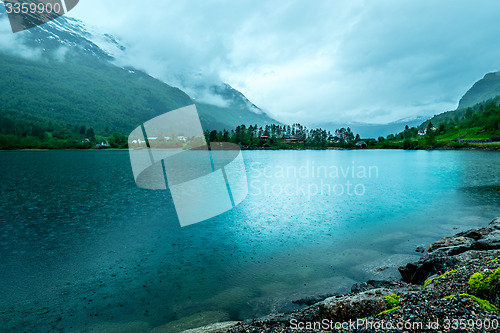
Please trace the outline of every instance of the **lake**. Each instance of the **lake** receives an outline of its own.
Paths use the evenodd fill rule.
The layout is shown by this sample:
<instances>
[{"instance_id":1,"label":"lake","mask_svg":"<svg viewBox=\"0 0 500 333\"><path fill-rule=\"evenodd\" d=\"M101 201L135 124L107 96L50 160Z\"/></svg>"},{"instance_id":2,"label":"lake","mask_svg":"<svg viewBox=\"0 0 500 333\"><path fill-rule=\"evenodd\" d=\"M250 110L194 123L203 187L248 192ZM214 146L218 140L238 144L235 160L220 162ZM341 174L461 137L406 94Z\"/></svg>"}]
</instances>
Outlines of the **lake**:
<instances>
[{"instance_id":1,"label":"lake","mask_svg":"<svg viewBox=\"0 0 500 333\"><path fill-rule=\"evenodd\" d=\"M243 319L296 308L294 301L310 297L347 292L353 283L369 279L399 278L397 266L419 258L416 248L470 227L483 226L500 214L500 153L485 151L312 150L308 151L243 151L249 188L248 197L234 209L204 222L180 228L170 191L140 189L135 184L127 151L58 151L0 152L1 179L0 200L0 326L9 330L38 332L55 331L74 332L130 328L137 331L163 326L163 330L173 332L217 321Z\"/></svg>"}]
</instances>

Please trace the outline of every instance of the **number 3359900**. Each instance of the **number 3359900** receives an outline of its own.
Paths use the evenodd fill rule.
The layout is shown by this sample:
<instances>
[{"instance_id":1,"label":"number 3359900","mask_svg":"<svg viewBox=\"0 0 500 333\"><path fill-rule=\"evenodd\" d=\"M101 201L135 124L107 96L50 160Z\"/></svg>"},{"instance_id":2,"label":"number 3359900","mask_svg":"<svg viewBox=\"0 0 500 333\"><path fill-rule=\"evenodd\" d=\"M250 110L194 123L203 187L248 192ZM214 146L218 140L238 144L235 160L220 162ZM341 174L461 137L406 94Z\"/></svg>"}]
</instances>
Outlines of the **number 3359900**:
<instances>
[{"instance_id":1,"label":"number 3359900","mask_svg":"<svg viewBox=\"0 0 500 333\"><path fill-rule=\"evenodd\" d=\"M22 4L18 3L13 4L11 3L5 3L6 11L8 15L12 13L17 14L23 13L21 14L40 14L63 13L60 3L51 4L51 3L44 4L46 3L37 3L39 4L32 3L28 4L27 2Z\"/></svg>"}]
</instances>

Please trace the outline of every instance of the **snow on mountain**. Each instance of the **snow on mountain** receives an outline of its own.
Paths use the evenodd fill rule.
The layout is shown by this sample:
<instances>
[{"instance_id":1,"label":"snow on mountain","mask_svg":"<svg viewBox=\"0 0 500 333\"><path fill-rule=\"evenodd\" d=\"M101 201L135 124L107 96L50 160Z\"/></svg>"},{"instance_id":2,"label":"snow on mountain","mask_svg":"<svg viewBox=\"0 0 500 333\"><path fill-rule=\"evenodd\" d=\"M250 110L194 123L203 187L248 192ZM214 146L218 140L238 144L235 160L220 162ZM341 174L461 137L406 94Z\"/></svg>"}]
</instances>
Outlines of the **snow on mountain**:
<instances>
[{"instance_id":1,"label":"snow on mountain","mask_svg":"<svg viewBox=\"0 0 500 333\"><path fill-rule=\"evenodd\" d=\"M79 20L66 16L61 16L52 21L16 34L16 40L22 42L31 47L42 47L43 51L56 52L60 47L77 48L86 54L94 56L104 60L112 60L125 51L125 47L113 36L101 33L94 29L89 27ZM0 0L0 20L7 20L4 2Z\"/></svg>"}]
</instances>

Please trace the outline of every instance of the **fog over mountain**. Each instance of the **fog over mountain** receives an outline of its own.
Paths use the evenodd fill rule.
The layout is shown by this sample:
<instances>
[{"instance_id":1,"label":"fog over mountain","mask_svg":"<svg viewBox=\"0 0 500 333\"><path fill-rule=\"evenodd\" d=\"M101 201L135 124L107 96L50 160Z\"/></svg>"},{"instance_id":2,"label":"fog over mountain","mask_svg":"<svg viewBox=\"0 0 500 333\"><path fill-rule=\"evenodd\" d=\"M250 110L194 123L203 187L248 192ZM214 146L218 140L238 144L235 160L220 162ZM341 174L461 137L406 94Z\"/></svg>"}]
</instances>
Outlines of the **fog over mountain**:
<instances>
[{"instance_id":1,"label":"fog over mountain","mask_svg":"<svg viewBox=\"0 0 500 333\"><path fill-rule=\"evenodd\" d=\"M121 62L144 70L148 73L184 90L191 96L196 86L209 86L215 82L225 82L244 94L253 103L283 123L299 122L305 124L335 122L341 123L358 122L385 124L409 117L430 116L443 111L456 109L460 99L471 85L486 73L500 70L500 48L493 42L500 33L496 15L500 10L500 2L490 0L477 3L462 1L380 1L368 2L360 0L345 2L319 1L312 2L279 0L267 3L245 0L232 2L222 1L144 1L125 4L116 0L103 1L87 0L81 2L70 14L120 38L127 51ZM210 94L203 88L198 97L207 101Z\"/></svg>"}]
</instances>

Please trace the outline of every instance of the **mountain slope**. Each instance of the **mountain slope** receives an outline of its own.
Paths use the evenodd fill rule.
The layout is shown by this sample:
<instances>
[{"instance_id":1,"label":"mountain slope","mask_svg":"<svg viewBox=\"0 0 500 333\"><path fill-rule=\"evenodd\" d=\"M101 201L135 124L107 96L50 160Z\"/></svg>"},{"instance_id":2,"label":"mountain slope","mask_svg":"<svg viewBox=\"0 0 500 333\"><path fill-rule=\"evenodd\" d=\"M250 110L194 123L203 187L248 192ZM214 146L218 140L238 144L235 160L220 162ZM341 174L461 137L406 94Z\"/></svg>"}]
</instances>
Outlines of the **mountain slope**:
<instances>
[{"instance_id":1,"label":"mountain slope","mask_svg":"<svg viewBox=\"0 0 500 333\"><path fill-rule=\"evenodd\" d=\"M466 93L461 99L459 103L458 109L463 109L468 107L472 107L476 104L487 100L495 97L500 94L500 72L495 72L486 74L483 78L474 84Z\"/></svg>"},{"instance_id":2,"label":"mountain slope","mask_svg":"<svg viewBox=\"0 0 500 333\"><path fill-rule=\"evenodd\" d=\"M411 128L394 136L388 141L379 144L384 148L400 148L411 149L444 146L461 148L465 145L471 144L490 149L498 149L498 141L500 141L500 87L497 73L488 73L469 90L462 99L462 105L466 106L474 100L482 99L474 105L438 114L423 123L416 128Z\"/></svg>"},{"instance_id":3,"label":"mountain slope","mask_svg":"<svg viewBox=\"0 0 500 333\"><path fill-rule=\"evenodd\" d=\"M211 129L220 130L234 128L242 124L263 126L273 124L280 124L279 122L271 118L260 109L252 103L241 93L227 84L221 84L219 85L214 85L210 87L210 92L216 96L220 96L226 105L221 105L217 106L202 102L196 102L196 104L203 122L204 121L208 124L213 124ZM224 124L230 124L229 128L222 124L216 125L220 119L224 119Z\"/></svg>"},{"instance_id":4,"label":"mountain slope","mask_svg":"<svg viewBox=\"0 0 500 333\"><path fill-rule=\"evenodd\" d=\"M434 126L442 124L461 124L464 119L473 117L476 113L478 118L489 105L499 105L500 101L500 72L494 72L492 73L488 73L480 80L475 83L465 94L460 101L459 106L456 110L448 111L438 114L423 123L418 127L422 129L426 127L430 120Z\"/></svg>"},{"instance_id":5,"label":"mountain slope","mask_svg":"<svg viewBox=\"0 0 500 333\"><path fill-rule=\"evenodd\" d=\"M70 63L33 61L0 54L0 71L2 75L0 82L0 105L3 116L16 117L34 116L44 120L60 121L74 125L83 125L94 128L97 132L104 133L106 128L126 134L145 121L167 111L192 104L192 100L180 90L169 86L140 72L129 71L95 60L93 66Z\"/></svg>"}]
</instances>

